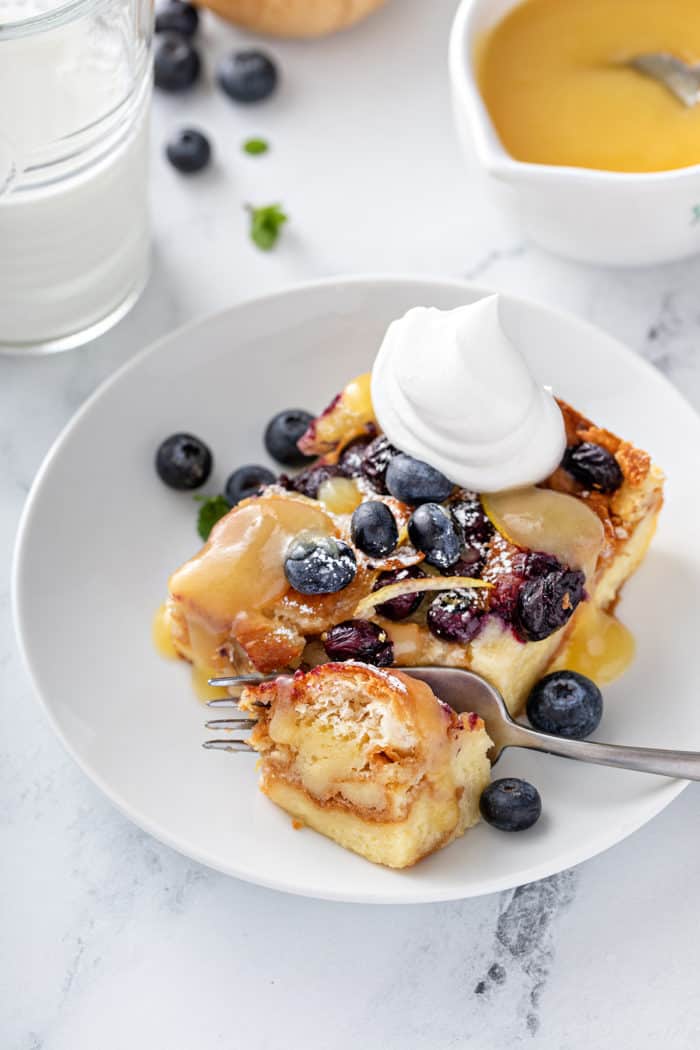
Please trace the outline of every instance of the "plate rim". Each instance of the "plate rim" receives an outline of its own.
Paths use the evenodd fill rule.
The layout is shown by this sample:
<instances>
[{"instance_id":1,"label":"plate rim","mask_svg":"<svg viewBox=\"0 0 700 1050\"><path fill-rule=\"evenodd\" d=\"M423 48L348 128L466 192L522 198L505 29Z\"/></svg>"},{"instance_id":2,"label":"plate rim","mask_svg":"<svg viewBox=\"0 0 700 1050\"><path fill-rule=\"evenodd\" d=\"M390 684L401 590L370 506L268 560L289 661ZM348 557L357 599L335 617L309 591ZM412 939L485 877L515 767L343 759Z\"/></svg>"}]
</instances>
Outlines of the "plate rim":
<instances>
[{"instance_id":1,"label":"plate rim","mask_svg":"<svg viewBox=\"0 0 700 1050\"><path fill-rule=\"evenodd\" d=\"M559 854L519 872L515 883L511 874L460 890L454 888L421 890L420 882L412 883L409 893L364 892L353 894L306 888L280 878L263 877L222 861L187 843L126 801L78 751L61 728L33 669L25 641L25 616L21 583L25 554L25 539L43 481L66 442L88 412L104 393L149 357L156 354L172 340L222 320L239 309L252 304L269 303L323 289L343 286L417 284L465 292L476 298L498 294L574 326L595 338L611 340L633 369L663 385L678 403L697 417L694 407L660 370L612 334L577 315L524 296L518 296L466 280L419 273L370 272L313 279L292 284L273 292L248 296L228 306L193 319L150 342L102 380L68 420L49 447L33 479L18 521L12 557L10 589L10 605L18 649L35 697L63 748L86 776L121 814L149 835L176 852L211 869L254 885L301 897L345 903L397 905L440 902L476 898L554 875L603 853L647 824L684 791L690 781L670 779L641 806L643 811L621 827L617 825L595 840L593 850L590 845L567 851L564 863Z\"/></svg>"}]
</instances>

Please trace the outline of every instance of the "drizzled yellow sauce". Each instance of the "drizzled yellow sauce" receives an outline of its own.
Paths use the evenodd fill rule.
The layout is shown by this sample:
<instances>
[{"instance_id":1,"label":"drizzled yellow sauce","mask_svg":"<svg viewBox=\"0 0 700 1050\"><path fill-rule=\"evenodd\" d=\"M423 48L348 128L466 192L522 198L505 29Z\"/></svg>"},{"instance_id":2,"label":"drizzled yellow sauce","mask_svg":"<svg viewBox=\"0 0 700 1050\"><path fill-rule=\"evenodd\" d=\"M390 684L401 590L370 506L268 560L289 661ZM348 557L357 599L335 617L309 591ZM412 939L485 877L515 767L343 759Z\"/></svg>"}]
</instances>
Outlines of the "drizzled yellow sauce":
<instances>
[{"instance_id":1,"label":"drizzled yellow sauce","mask_svg":"<svg viewBox=\"0 0 700 1050\"><path fill-rule=\"evenodd\" d=\"M154 645L159 654L165 658L172 659L177 658L178 654L173 643L167 613L167 608L164 602L158 609L154 617L152 625L152 637Z\"/></svg>"},{"instance_id":2,"label":"drizzled yellow sauce","mask_svg":"<svg viewBox=\"0 0 700 1050\"><path fill-rule=\"evenodd\" d=\"M505 149L520 161L628 172L649 172L674 169L700 163L700 104L688 110L664 86L624 65L627 58L652 51L667 52L691 64L700 61L700 5L697 0L525 0L506 15L481 42L477 56L479 88Z\"/></svg>"},{"instance_id":3,"label":"drizzled yellow sauce","mask_svg":"<svg viewBox=\"0 0 700 1050\"><path fill-rule=\"evenodd\" d=\"M589 603L582 607L569 640L551 669L569 669L588 676L600 686L608 684L622 675L633 661L636 648L634 638L630 631L612 615L601 610Z\"/></svg>"}]
</instances>

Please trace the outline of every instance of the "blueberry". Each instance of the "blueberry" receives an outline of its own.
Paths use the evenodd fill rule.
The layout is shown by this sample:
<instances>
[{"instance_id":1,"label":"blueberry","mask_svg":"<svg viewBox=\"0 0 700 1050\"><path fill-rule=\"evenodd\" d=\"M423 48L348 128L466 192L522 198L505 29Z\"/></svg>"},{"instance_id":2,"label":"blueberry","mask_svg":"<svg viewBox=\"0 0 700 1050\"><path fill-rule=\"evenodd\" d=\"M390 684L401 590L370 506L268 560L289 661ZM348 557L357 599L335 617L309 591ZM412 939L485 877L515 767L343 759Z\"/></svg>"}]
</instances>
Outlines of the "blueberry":
<instances>
[{"instance_id":1,"label":"blueberry","mask_svg":"<svg viewBox=\"0 0 700 1050\"><path fill-rule=\"evenodd\" d=\"M278 77L276 65L269 56L259 50L246 50L231 53L221 60L217 68L216 78L219 85L228 96L238 102L249 103L260 101L268 97L276 88Z\"/></svg>"},{"instance_id":2,"label":"blueberry","mask_svg":"<svg viewBox=\"0 0 700 1050\"><path fill-rule=\"evenodd\" d=\"M612 492L619 488L624 479L621 469L614 456L608 450L601 446L590 442L584 442L577 445L568 447L565 452L562 465L574 478L587 488L606 493Z\"/></svg>"},{"instance_id":3,"label":"blueberry","mask_svg":"<svg viewBox=\"0 0 700 1050\"><path fill-rule=\"evenodd\" d=\"M297 446L297 442L307 430L314 417L309 412L299 409L288 409L280 412L273 417L268 424L264 436L264 441L267 451L277 462L289 466L301 466L313 460L315 456L308 456L301 452Z\"/></svg>"},{"instance_id":4,"label":"blueberry","mask_svg":"<svg viewBox=\"0 0 700 1050\"><path fill-rule=\"evenodd\" d=\"M519 592L515 614L516 626L527 641L538 641L548 637L567 623L584 595L585 578L583 572L560 567L525 582Z\"/></svg>"},{"instance_id":5,"label":"blueberry","mask_svg":"<svg viewBox=\"0 0 700 1050\"><path fill-rule=\"evenodd\" d=\"M445 510L437 503L425 503L414 511L408 523L408 532L410 540L416 548L424 553L426 562L440 569L447 568L455 564L460 556L460 541L451 518Z\"/></svg>"},{"instance_id":6,"label":"blueberry","mask_svg":"<svg viewBox=\"0 0 700 1050\"><path fill-rule=\"evenodd\" d=\"M393 621L399 621L405 619L416 611L423 600L424 592L404 594L380 604L376 608L376 613ZM419 566L414 565L380 573L373 587L373 591L404 580L425 578L426 574Z\"/></svg>"},{"instance_id":7,"label":"blueberry","mask_svg":"<svg viewBox=\"0 0 700 1050\"><path fill-rule=\"evenodd\" d=\"M348 544L329 536L301 532L291 543L287 551L284 564L285 575L293 588L303 594L313 595L333 593L340 591L351 583L356 573L356 560L354 552Z\"/></svg>"},{"instance_id":8,"label":"blueberry","mask_svg":"<svg viewBox=\"0 0 700 1050\"><path fill-rule=\"evenodd\" d=\"M482 548L476 547L467 547L462 549L458 560L453 564L445 568L441 568L440 571L443 575L458 576L462 576L474 578L479 578L486 563L486 557Z\"/></svg>"},{"instance_id":9,"label":"blueberry","mask_svg":"<svg viewBox=\"0 0 700 1050\"><path fill-rule=\"evenodd\" d=\"M351 533L353 542L356 547L371 557L380 558L385 557L395 549L398 541L398 529L395 518L387 505L379 501L366 501L358 506L352 515L351 524Z\"/></svg>"},{"instance_id":10,"label":"blueberry","mask_svg":"<svg viewBox=\"0 0 700 1050\"><path fill-rule=\"evenodd\" d=\"M448 497L453 487L452 483L439 471L428 464L400 452L390 461L386 474L386 486L391 495L406 504L417 505L428 503L440 503Z\"/></svg>"},{"instance_id":11,"label":"blueberry","mask_svg":"<svg viewBox=\"0 0 700 1050\"><path fill-rule=\"evenodd\" d=\"M190 88L199 78L201 65L198 52L186 37L173 33L166 33L156 47L154 57L154 80L156 87L169 92L178 92Z\"/></svg>"},{"instance_id":12,"label":"blueberry","mask_svg":"<svg viewBox=\"0 0 700 1050\"><path fill-rule=\"evenodd\" d=\"M391 445L386 436L380 435L371 441L366 449L361 466L361 473L376 491L383 494L387 492L385 480L389 462L399 454L397 449Z\"/></svg>"},{"instance_id":13,"label":"blueberry","mask_svg":"<svg viewBox=\"0 0 700 1050\"><path fill-rule=\"evenodd\" d=\"M482 613L477 606L477 599L474 591L455 589L439 593L430 604L427 614L427 625L431 632L436 636L447 641L468 644L480 630Z\"/></svg>"},{"instance_id":14,"label":"blueberry","mask_svg":"<svg viewBox=\"0 0 700 1050\"><path fill-rule=\"evenodd\" d=\"M595 731L601 720L603 708L602 695L598 687L591 679L574 671L563 670L548 674L535 685L527 701L527 716L533 727L543 732L572 739L583 739Z\"/></svg>"},{"instance_id":15,"label":"blueberry","mask_svg":"<svg viewBox=\"0 0 700 1050\"><path fill-rule=\"evenodd\" d=\"M493 525L485 513L478 495L474 494L456 500L450 503L449 510L459 530L464 542L470 545L486 545L490 540L495 530Z\"/></svg>"},{"instance_id":16,"label":"blueberry","mask_svg":"<svg viewBox=\"0 0 700 1050\"><path fill-rule=\"evenodd\" d=\"M317 499L321 485L331 477L339 476L340 472L337 466L328 464L318 464L309 467L290 480L290 488L310 498Z\"/></svg>"},{"instance_id":17,"label":"blueberry","mask_svg":"<svg viewBox=\"0 0 700 1050\"><path fill-rule=\"evenodd\" d=\"M272 471L262 465L250 464L238 468L228 477L223 495L231 507L242 500L257 494L261 488L275 482L276 478Z\"/></svg>"},{"instance_id":18,"label":"blueberry","mask_svg":"<svg viewBox=\"0 0 700 1050\"><path fill-rule=\"evenodd\" d=\"M372 438L368 436L358 438L352 441L343 449L338 461L338 465L340 472L343 476L353 478L359 476L362 472L362 464L369 444Z\"/></svg>"},{"instance_id":19,"label":"blueberry","mask_svg":"<svg viewBox=\"0 0 700 1050\"><path fill-rule=\"evenodd\" d=\"M524 780L513 778L502 778L491 783L482 793L480 801L480 809L483 819L498 830L507 831L522 831L534 825L541 815L541 798L536 788Z\"/></svg>"},{"instance_id":20,"label":"blueberry","mask_svg":"<svg viewBox=\"0 0 700 1050\"><path fill-rule=\"evenodd\" d=\"M162 481L170 487L179 490L191 490L199 487L206 482L212 470L213 460L210 450L198 437L184 433L177 433L164 440L159 447L156 454L156 470Z\"/></svg>"},{"instance_id":21,"label":"blueberry","mask_svg":"<svg viewBox=\"0 0 700 1050\"><path fill-rule=\"evenodd\" d=\"M158 8L155 18L155 33L172 31L188 37L194 35L198 27L199 21L199 15L197 9L193 5L182 0L166 0L168 1Z\"/></svg>"},{"instance_id":22,"label":"blueberry","mask_svg":"<svg viewBox=\"0 0 700 1050\"><path fill-rule=\"evenodd\" d=\"M378 625L369 620L356 619L342 622L334 626L322 635L322 641L328 657L334 661L357 660L379 666L390 666L393 662L393 646L386 632Z\"/></svg>"},{"instance_id":23,"label":"blueberry","mask_svg":"<svg viewBox=\"0 0 700 1050\"><path fill-rule=\"evenodd\" d=\"M180 172L186 174L196 173L207 166L211 157L211 147L209 141L204 134L195 129L185 128L178 131L168 142L166 146L166 155L171 164Z\"/></svg>"}]
</instances>

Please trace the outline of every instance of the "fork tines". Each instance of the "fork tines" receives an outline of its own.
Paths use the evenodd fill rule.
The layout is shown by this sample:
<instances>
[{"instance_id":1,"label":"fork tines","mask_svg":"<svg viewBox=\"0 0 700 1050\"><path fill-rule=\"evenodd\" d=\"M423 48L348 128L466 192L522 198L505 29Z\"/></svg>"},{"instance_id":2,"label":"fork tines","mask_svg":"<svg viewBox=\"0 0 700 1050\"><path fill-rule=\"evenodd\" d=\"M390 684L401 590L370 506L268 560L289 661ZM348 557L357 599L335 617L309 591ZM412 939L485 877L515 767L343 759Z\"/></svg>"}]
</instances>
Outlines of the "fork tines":
<instances>
[{"instance_id":1,"label":"fork tines","mask_svg":"<svg viewBox=\"0 0 700 1050\"><path fill-rule=\"evenodd\" d=\"M206 749L219 750L230 752L242 752L255 753L254 750L245 740L233 738L234 739L216 739L205 741L202 746Z\"/></svg>"}]
</instances>

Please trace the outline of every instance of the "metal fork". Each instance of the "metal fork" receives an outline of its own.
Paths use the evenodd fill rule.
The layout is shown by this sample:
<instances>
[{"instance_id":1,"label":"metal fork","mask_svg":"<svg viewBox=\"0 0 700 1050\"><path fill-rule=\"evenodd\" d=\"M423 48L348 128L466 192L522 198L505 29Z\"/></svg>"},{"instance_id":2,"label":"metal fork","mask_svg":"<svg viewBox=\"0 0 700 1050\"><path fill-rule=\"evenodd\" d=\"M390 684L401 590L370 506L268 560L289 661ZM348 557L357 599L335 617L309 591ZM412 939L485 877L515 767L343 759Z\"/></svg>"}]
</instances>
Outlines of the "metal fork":
<instances>
[{"instance_id":1,"label":"metal fork","mask_svg":"<svg viewBox=\"0 0 700 1050\"><path fill-rule=\"evenodd\" d=\"M544 733L517 723L512 719L498 690L479 675L463 669L432 667L412 667L401 670L428 684L435 694L457 712L474 712L482 718L493 745L488 753L493 766L507 747L519 747L585 762L692 780L700 780L700 752L667 750L616 745L583 740L573 740ZM234 687L274 680L283 675L237 676L210 679L210 685ZM203 747L231 751L252 751L245 739L209 739ZM255 719L235 718L209 721L206 728L218 729L246 729L255 726ZM237 707L237 699L231 698L209 701L209 707Z\"/></svg>"}]
</instances>

